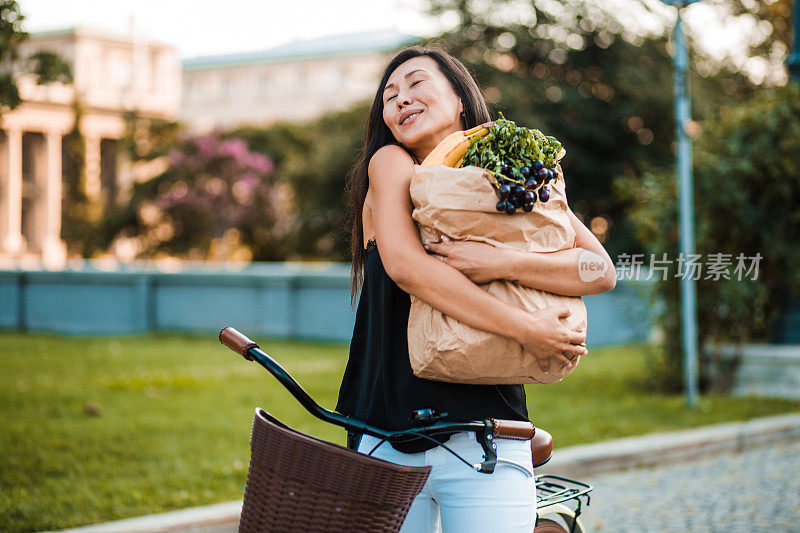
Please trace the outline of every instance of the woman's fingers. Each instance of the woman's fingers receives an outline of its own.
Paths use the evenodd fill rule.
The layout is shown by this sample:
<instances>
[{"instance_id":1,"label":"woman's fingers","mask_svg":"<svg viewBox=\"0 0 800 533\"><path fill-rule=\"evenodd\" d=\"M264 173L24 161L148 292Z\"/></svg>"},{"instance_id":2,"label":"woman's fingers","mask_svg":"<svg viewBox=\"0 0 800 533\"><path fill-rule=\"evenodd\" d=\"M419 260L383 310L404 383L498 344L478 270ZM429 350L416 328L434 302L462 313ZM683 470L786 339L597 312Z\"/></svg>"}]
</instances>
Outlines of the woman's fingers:
<instances>
[{"instance_id":1,"label":"woman's fingers","mask_svg":"<svg viewBox=\"0 0 800 533\"><path fill-rule=\"evenodd\" d=\"M441 243L428 243L425 247L426 250L433 253L441 255L448 255L449 248Z\"/></svg>"},{"instance_id":2,"label":"woman's fingers","mask_svg":"<svg viewBox=\"0 0 800 533\"><path fill-rule=\"evenodd\" d=\"M554 357L556 359L565 366L569 366L571 364L571 360L564 355L562 354L555 354Z\"/></svg>"},{"instance_id":3,"label":"woman's fingers","mask_svg":"<svg viewBox=\"0 0 800 533\"><path fill-rule=\"evenodd\" d=\"M584 346L576 344L569 344L562 346L560 351L565 354L574 357L582 355L586 355L588 353L588 349Z\"/></svg>"},{"instance_id":4,"label":"woman's fingers","mask_svg":"<svg viewBox=\"0 0 800 533\"><path fill-rule=\"evenodd\" d=\"M567 342L572 343L570 344L580 345L584 343L586 339L586 335L585 331L580 331L566 330L566 336Z\"/></svg>"}]
</instances>

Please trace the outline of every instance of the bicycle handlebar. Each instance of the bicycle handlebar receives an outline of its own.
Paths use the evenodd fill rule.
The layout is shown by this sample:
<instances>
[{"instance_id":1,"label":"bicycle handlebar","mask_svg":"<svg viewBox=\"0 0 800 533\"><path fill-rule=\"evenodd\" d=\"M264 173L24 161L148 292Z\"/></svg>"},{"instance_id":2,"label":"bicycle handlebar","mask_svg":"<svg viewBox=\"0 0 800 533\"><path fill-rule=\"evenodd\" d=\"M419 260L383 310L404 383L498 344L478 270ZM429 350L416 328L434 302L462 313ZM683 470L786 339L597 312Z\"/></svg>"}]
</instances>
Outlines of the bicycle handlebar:
<instances>
[{"instance_id":1,"label":"bicycle handlebar","mask_svg":"<svg viewBox=\"0 0 800 533\"><path fill-rule=\"evenodd\" d=\"M492 441L493 437L528 440L534 437L535 426L529 421L490 419L481 421L459 422L438 422L404 431L387 431L367 424L361 421L321 407L275 360L262 350L256 343L234 328L229 326L222 329L219 334L220 342L249 361L255 361L269 371L300 403L312 415L324 421L344 428L355 433L364 433L384 439L404 434L430 435L451 431L473 431L477 433L486 454L486 461L481 465L480 472L492 472L496 461L496 447Z\"/></svg>"}]
</instances>

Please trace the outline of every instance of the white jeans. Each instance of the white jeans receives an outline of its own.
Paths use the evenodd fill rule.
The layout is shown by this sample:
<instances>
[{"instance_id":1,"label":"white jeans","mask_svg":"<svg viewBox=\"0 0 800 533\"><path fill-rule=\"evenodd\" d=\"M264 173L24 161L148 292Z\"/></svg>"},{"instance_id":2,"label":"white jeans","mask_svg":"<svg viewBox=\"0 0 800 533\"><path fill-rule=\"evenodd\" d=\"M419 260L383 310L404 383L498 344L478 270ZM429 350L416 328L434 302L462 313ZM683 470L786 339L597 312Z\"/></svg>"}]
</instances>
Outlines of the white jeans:
<instances>
[{"instance_id":1,"label":"white jeans","mask_svg":"<svg viewBox=\"0 0 800 533\"><path fill-rule=\"evenodd\" d=\"M406 454L396 450L386 441L372 455L390 462L411 466L432 466L431 473L421 492L413 502L400 533L433 533L441 531L448 533L490 532L495 533L532 533L536 518L536 504L534 474L529 440L496 439L498 463L493 474L480 473L470 468L440 446L420 453ZM483 461L483 451L473 432L463 432L453 436L444 444L472 464ZM380 440L364 434L358 448L360 453L369 453Z\"/></svg>"}]
</instances>

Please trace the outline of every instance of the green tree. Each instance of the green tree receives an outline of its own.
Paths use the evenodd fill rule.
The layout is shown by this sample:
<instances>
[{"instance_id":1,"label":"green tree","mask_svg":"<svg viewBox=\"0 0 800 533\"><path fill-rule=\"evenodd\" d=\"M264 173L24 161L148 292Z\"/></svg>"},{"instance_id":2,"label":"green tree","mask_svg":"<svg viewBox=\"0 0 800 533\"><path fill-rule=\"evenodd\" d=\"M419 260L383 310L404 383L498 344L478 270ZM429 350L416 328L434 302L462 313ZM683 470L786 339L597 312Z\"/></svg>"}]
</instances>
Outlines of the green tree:
<instances>
[{"instance_id":1,"label":"green tree","mask_svg":"<svg viewBox=\"0 0 800 533\"><path fill-rule=\"evenodd\" d=\"M749 17L757 22L766 24L763 33L763 38L755 40L749 47L749 55L767 58L776 58L782 63L792 43L792 8L793 0L772 0L760 1L738 0L714 0L714 4L727 7L732 17Z\"/></svg>"},{"instance_id":2,"label":"green tree","mask_svg":"<svg viewBox=\"0 0 800 533\"><path fill-rule=\"evenodd\" d=\"M101 206L86 194L86 141L81 129L81 124L84 111L80 101L76 99L73 104L74 118L73 126L62 139L62 170L63 190L61 235L69 250L78 254L82 257L90 257L102 247L97 230L101 215Z\"/></svg>"},{"instance_id":3,"label":"green tree","mask_svg":"<svg viewBox=\"0 0 800 533\"><path fill-rule=\"evenodd\" d=\"M114 229L107 235L127 237L139 242L139 256L143 258L157 257L161 252L196 259L283 260L281 222L288 219L283 189L274 186L274 164L267 156L251 151L244 140L236 138L221 138L216 132L204 136L188 138L168 154L170 165L165 172L147 181L135 184L130 201L111 214L107 226Z\"/></svg>"},{"instance_id":4,"label":"green tree","mask_svg":"<svg viewBox=\"0 0 800 533\"><path fill-rule=\"evenodd\" d=\"M125 120L126 128L124 136L118 141L117 150L126 155L130 162L135 163L152 161L157 158L165 156L171 151L179 146L182 127L180 123L163 119L142 117L136 110L125 112Z\"/></svg>"},{"instance_id":5,"label":"green tree","mask_svg":"<svg viewBox=\"0 0 800 533\"><path fill-rule=\"evenodd\" d=\"M18 48L30 36L21 28L24 17L20 10L18 2L11 0L0 0L0 110L14 109L22 103L15 77L16 72L29 72L35 75L38 83L43 84L59 81L66 83L72 81L72 73L69 65L55 53L44 51L38 52L27 58L20 57Z\"/></svg>"},{"instance_id":6,"label":"green tree","mask_svg":"<svg viewBox=\"0 0 800 533\"><path fill-rule=\"evenodd\" d=\"M699 334L700 347L708 341L744 342L752 340L769 341L775 317L788 297L800 295L800 248L796 245L800 231L800 112L800 90L793 84L781 88L765 90L747 99L743 104L722 109L705 123L705 130L694 145L694 165L696 236L696 254L702 254L702 263L706 269L714 254L730 254L716 259L730 260L729 279L719 278L706 270L697 283ZM631 202L631 219L642 242L648 243L648 251L661 258L664 253L673 260L677 257L678 235L675 176L673 167L648 170L641 181L622 177L616 182L617 191ZM680 311L680 278L676 276L677 263L672 263L668 278L656 284L656 297L664 303L659 320L664 332L663 357L652 370L652 386L677 392L683 387ZM736 271L741 256L745 268L758 264L758 271L741 276ZM701 366L701 385L703 389L713 384Z\"/></svg>"},{"instance_id":7,"label":"green tree","mask_svg":"<svg viewBox=\"0 0 800 533\"><path fill-rule=\"evenodd\" d=\"M568 151L563 164L571 206L587 223L600 216L609 228L604 244L612 255L643 251L645 243L638 241L625 214L628 203L613 194L612 183L618 174L638 178L646 168L668 165L674 156L674 131L671 58L668 52L668 33L638 34L624 26L610 9L586 0L560 0L548 3L503 1L483 4L459 0L431 0L431 11L436 15L455 14L459 22L453 30L434 40L454 53L472 69L493 107L517 122L557 137ZM700 120L721 106L734 104L754 89L743 74L725 69L703 78L694 68L691 73L693 117Z\"/></svg>"},{"instance_id":8,"label":"green tree","mask_svg":"<svg viewBox=\"0 0 800 533\"><path fill-rule=\"evenodd\" d=\"M305 124L279 123L267 128L245 128L229 133L247 140L253 149L269 155L276 161L277 181L291 185L293 191L295 215L283 245L290 259L323 259L337 261L349 261L349 249L350 221L346 220L344 192L347 172L353 163L361 143L363 126L368 107L366 103L360 103L345 111L332 113Z\"/></svg>"}]
</instances>

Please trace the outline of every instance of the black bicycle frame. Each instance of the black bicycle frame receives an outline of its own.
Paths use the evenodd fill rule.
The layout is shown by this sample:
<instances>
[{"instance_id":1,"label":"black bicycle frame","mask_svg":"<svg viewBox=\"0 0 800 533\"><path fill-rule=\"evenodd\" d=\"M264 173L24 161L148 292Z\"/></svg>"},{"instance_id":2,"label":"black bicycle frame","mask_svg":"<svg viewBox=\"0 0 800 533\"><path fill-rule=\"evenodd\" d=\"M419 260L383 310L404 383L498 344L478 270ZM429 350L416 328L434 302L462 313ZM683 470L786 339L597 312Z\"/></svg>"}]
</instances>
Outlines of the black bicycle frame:
<instances>
[{"instance_id":1,"label":"black bicycle frame","mask_svg":"<svg viewBox=\"0 0 800 533\"><path fill-rule=\"evenodd\" d=\"M298 401L310 414L324 421L341 427L352 433L368 434L385 440L402 435L426 435L452 431L474 431L477 439L484 451L484 460L476 470L483 473L492 473L497 463L496 446L493 441L493 424L490 420L465 422L434 422L423 427L400 431L388 431L367 424L362 421L335 412L321 407L291 376L279 363L257 346L253 346L247 350L246 357L256 361L273 375Z\"/></svg>"}]
</instances>

